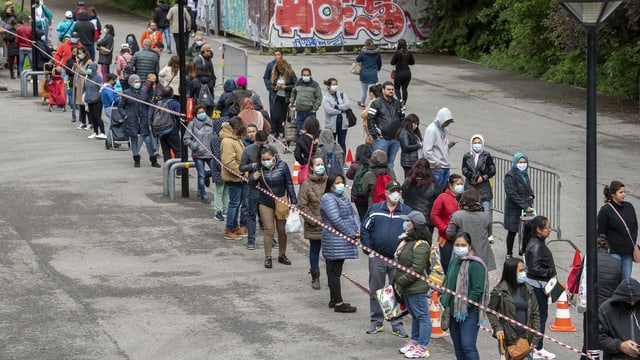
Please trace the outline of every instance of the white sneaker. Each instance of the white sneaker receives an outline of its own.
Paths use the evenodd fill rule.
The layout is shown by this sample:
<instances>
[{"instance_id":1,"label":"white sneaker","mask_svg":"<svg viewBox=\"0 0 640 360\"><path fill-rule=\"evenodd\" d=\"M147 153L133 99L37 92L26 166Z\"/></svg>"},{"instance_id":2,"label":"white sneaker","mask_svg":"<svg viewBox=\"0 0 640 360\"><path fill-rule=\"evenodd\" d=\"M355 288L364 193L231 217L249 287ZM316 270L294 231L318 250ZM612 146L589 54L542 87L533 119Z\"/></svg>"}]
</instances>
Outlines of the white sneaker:
<instances>
[{"instance_id":1,"label":"white sneaker","mask_svg":"<svg viewBox=\"0 0 640 360\"><path fill-rule=\"evenodd\" d=\"M86 128L86 125L81 123L77 128L78 130L82 130Z\"/></svg>"},{"instance_id":2,"label":"white sneaker","mask_svg":"<svg viewBox=\"0 0 640 360\"><path fill-rule=\"evenodd\" d=\"M416 358L429 358L430 354L429 350L418 345L415 345L415 346L404 354L405 358L413 359Z\"/></svg>"},{"instance_id":3,"label":"white sneaker","mask_svg":"<svg viewBox=\"0 0 640 360\"><path fill-rule=\"evenodd\" d=\"M399 349L399 352L403 354L405 354L410 351L414 348L416 344L411 340L409 340L403 347Z\"/></svg>"},{"instance_id":4,"label":"white sneaker","mask_svg":"<svg viewBox=\"0 0 640 360\"><path fill-rule=\"evenodd\" d=\"M543 348L544 349L538 350L534 350L533 358L536 359L541 359L552 360L556 358L556 355L553 353L549 352Z\"/></svg>"},{"instance_id":5,"label":"white sneaker","mask_svg":"<svg viewBox=\"0 0 640 360\"><path fill-rule=\"evenodd\" d=\"M87 137L89 138L87 139L94 139L98 136L94 133L93 133Z\"/></svg>"},{"instance_id":6,"label":"white sneaker","mask_svg":"<svg viewBox=\"0 0 640 360\"><path fill-rule=\"evenodd\" d=\"M103 140L106 139L106 135L101 133L102 134L95 135L97 136L94 138L99 139Z\"/></svg>"}]
</instances>

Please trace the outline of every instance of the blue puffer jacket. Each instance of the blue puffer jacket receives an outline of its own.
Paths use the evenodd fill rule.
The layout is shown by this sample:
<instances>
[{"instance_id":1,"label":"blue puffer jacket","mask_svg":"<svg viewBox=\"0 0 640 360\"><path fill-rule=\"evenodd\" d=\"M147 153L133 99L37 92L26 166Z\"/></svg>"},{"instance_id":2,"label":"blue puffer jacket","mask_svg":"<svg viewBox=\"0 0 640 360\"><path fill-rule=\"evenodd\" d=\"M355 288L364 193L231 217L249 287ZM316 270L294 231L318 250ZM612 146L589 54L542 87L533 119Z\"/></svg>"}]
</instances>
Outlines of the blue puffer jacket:
<instances>
[{"instance_id":1,"label":"blue puffer jacket","mask_svg":"<svg viewBox=\"0 0 640 360\"><path fill-rule=\"evenodd\" d=\"M359 78L362 83L370 84L374 84L378 82L378 73L382 67L382 62L381 57L379 52L377 48L372 48L364 47L361 51L356 58L356 62L361 62L361 70Z\"/></svg>"},{"instance_id":2,"label":"blue puffer jacket","mask_svg":"<svg viewBox=\"0 0 640 360\"><path fill-rule=\"evenodd\" d=\"M322 197L320 204L320 210L322 222L330 226L341 233L350 237L354 238L360 226L360 222L359 217L351 205L349 198L343 194L339 196L334 193L325 193ZM357 247L341 237L323 228L321 237L322 247L322 253L325 259L330 260L355 259L358 257Z\"/></svg>"},{"instance_id":3,"label":"blue puffer jacket","mask_svg":"<svg viewBox=\"0 0 640 360\"><path fill-rule=\"evenodd\" d=\"M408 205L400 203L393 212L390 211L386 201L370 205L361 227L361 241L363 245L368 247L386 257L392 259L399 243L398 236L404 232L403 227L404 220L400 217L409 214L412 210Z\"/></svg>"},{"instance_id":4,"label":"blue puffer jacket","mask_svg":"<svg viewBox=\"0 0 640 360\"><path fill-rule=\"evenodd\" d=\"M125 134L128 136L135 136L139 135L146 136L150 134L150 130L148 120L148 106L143 103L129 99L126 97L122 97L118 106L118 110L120 114L125 120ZM124 91L124 94L142 101L147 101L149 97L145 91L141 89L134 89L132 87Z\"/></svg>"},{"instance_id":5,"label":"blue puffer jacket","mask_svg":"<svg viewBox=\"0 0 640 360\"><path fill-rule=\"evenodd\" d=\"M297 204L297 199L293 185L290 171L286 162L274 158L276 162L274 167L270 170L263 167L255 171L261 171L261 176L258 181L260 186L264 189L272 191L278 197L284 196L287 192L290 204ZM267 206L275 209L275 200L270 196L260 191L259 204ZM253 182L253 171L249 178L251 182L250 185L255 186Z\"/></svg>"}]
</instances>

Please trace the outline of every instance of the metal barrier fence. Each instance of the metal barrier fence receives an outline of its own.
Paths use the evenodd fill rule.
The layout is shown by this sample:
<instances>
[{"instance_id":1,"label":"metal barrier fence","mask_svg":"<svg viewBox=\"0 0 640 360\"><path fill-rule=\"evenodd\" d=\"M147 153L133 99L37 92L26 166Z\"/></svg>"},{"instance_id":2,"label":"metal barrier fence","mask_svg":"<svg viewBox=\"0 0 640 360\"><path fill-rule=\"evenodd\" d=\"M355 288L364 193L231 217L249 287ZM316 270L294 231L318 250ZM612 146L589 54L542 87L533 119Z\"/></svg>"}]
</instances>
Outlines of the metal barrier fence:
<instances>
[{"instance_id":1,"label":"metal barrier fence","mask_svg":"<svg viewBox=\"0 0 640 360\"><path fill-rule=\"evenodd\" d=\"M543 215L550 220L552 227L552 231L556 232L558 239L562 239L562 234L560 226L560 198L561 184L558 173L538 168L529 164L528 174L535 197L533 205L539 215ZM496 168L496 173L493 184L493 193L494 197L492 203L493 210L504 214L505 199L506 197L503 180L506 173L512 169L512 161L494 156L494 160ZM495 221L503 225L502 221Z\"/></svg>"},{"instance_id":2,"label":"metal barrier fence","mask_svg":"<svg viewBox=\"0 0 640 360\"><path fill-rule=\"evenodd\" d=\"M240 76L244 76L247 77L248 71L248 55L247 51L227 44L222 44L222 83L228 79L235 79Z\"/></svg>"}]
</instances>

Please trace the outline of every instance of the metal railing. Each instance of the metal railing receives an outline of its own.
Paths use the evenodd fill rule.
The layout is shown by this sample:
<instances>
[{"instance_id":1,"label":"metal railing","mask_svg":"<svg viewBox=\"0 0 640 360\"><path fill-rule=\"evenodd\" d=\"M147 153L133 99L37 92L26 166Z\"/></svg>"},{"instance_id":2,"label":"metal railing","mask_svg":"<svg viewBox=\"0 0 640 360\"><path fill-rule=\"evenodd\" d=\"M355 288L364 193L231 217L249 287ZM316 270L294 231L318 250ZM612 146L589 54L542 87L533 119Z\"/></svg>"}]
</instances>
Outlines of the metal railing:
<instances>
[{"instance_id":1,"label":"metal railing","mask_svg":"<svg viewBox=\"0 0 640 360\"><path fill-rule=\"evenodd\" d=\"M535 197L533 206L536 210L537 214L547 217L550 221L552 226L551 230L557 234L557 239L562 239L562 234L560 226L560 202L561 184L559 176L556 172L543 169L533 166L529 163L528 174ZM492 209L497 212L504 213L505 200L506 196L504 186L504 178L507 172L511 170L512 166L512 160L505 159L494 156L493 158L496 168L496 173L493 183L493 194ZM493 221L497 223L504 225L501 221Z\"/></svg>"},{"instance_id":2,"label":"metal railing","mask_svg":"<svg viewBox=\"0 0 640 360\"><path fill-rule=\"evenodd\" d=\"M247 77L248 71L248 55L247 51L225 43L226 44L222 44L222 83L228 79L235 79L240 76L244 76Z\"/></svg>"}]
</instances>

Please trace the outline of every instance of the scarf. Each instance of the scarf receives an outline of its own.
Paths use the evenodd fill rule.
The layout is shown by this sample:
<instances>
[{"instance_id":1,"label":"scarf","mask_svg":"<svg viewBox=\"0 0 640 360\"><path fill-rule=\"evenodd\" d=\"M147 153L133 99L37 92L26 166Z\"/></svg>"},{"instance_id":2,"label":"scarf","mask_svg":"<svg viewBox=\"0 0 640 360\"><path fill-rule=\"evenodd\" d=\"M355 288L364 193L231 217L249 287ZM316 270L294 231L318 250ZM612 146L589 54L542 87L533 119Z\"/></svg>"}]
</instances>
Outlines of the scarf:
<instances>
[{"instance_id":1,"label":"scarf","mask_svg":"<svg viewBox=\"0 0 640 360\"><path fill-rule=\"evenodd\" d=\"M468 298L469 282L468 274L471 261L475 261L481 264L485 271L485 281L482 298L479 303L484 306L488 306L490 297L489 288L489 282L488 271L486 265L482 259L474 255L472 250L469 256L462 258L461 264L458 273L455 292L467 299ZM468 303L456 296L454 297L453 316L457 322L463 322L468 317ZM484 310L479 309L479 317L478 326L487 326L488 322L488 319Z\"/></svg>"}]
</instances>

